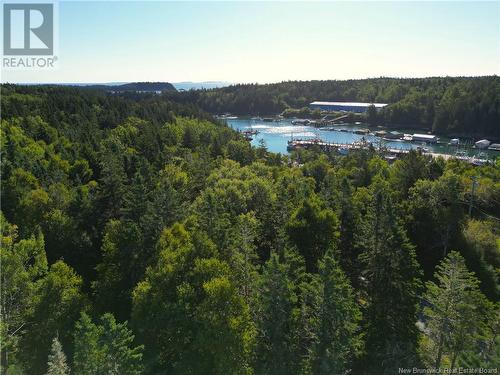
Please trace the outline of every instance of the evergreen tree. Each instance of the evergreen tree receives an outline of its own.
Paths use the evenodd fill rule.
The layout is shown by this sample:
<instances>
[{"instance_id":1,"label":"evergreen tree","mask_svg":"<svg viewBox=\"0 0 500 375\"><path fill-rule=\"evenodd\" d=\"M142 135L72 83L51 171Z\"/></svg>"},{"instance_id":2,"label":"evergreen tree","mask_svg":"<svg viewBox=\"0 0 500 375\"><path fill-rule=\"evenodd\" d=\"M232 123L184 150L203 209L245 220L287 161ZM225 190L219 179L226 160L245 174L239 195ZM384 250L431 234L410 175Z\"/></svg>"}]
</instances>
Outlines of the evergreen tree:
<instances>
[{"instance_id":1,"label":"evergreen tree","mask_svg":"<svg viewBox=\"0 0 500 375\"><path fill-rule=\"evenodd\" d=\"M424 353L432 358L431 363L436 368L445 365L445 356L447 356L446 361L453 368L457 363L458 357L468 350L473 350L476 342L486 332L488 313L492 308L479 291L479 282L473 273L469 272L463 259L458 252L452 252L438 265L435 277L439 283L437 284L431 281L427 283L427 290L424 297L427 306L423 309L427 322L427 332L432 344L429 349L430 353Z\"/></svg>"},{"instance_id":2,"label":"evergreen tree","mask_svg":"<svg viewBox=\"0 0 500 375\"><path fill-rule=\"evenodd\" d=\"M294 340L297 346L294 363L295 362L296 373L307 375L314 373L314 368L316 357L316 347L319 341L318 334L321 328L320 314L322 305L321 282L319 275L310 273L305 275L298 288L299 305L296 320L296 330Z\"/></svg>"},{"instance_id":3,"label":"evergreen tree","mask_svg":"<svg viewBox=\"0 0 500 375\"><path fill-rule=\"evenodd\" d=\"M277 254L273 253L264 268L260 285L258 317L258 331L257 362L256 366L258 374L288 374L292 372L294 357L293 339L294 321L294 311L297 299L292 282L289 277L289 266L280 262Z\"/></svg>"},{"instance_id":4,"label":"evergreen tree","mask_svg":"<svg viewBox=\"0 0 500 375\"><path fill-rule=\"evenodd\" d=\"M67 375L70 373L70 369L67 363L65 354L64 354L62 346L57 337L54 337L52 344L51 351L48 358L48 366L47 375Z\"/></svg>"},{"instance_id":5,"label":"evergreen tree","mask_svg":"<svg viewBox=\"0 0 500 375\"><path fill-rule=\"evenodd\" d=\"M123 144L116 133L112 133L110 137L104 140L101 145L101 158L100 167L102 170L101 179L99 185L100 190L101 206L105 213L105 219L120 217L120 211L123 201L126 189L127 175L124 166L127 150L126 145Z\"/></svg>"},{"instance_id":6,"label":"evergreen tree","mask_svg":"<svg viewBox=\"0 0 500 375\"><path fill-rule=\"evenodd\" d=\"M365 289L368 300L365 316L366 342L366 366L379 373L394 373L398 367L411 367L417 364L416 352L418 337L418 331L416 326L418 295L421 285L419 277L420 273L413 246L409 242L403 229L398 223L393 211L391 201L387 189L384 185L375 186L374 197L363 227L364 235L364 240L361 245L364 250L361 259L364 265L363 273L366 279Z\"/></svg>"},{"instance_id":7,"label":"evergreen tree","mask_svg":"<svg viewBox=\"0 0 500 375\"><path fill-rule=\"evenodd\" d=\"M82 313L80 318L75 325L74 336L74 346L75 348L73 362L73 366L75 374L88 375L93 375L98 374L100 367L103 362L103 354L99 346L99 340L102 333L102 328L93 323L90 317L86 314Z\"/></svg>"},{"instance_id":8,"label":"evergreen tree","mask_svg":"<svg viewBox=\"0 0 500 375\"><path fill-rule=\"evenodd\" d=\"M314 272L318 270L318 262L327 250L334 249L337 244L338 232L338 221L337 217L333 211L322 207L321 202L316 198L311 198L303 201L302 205L295 211L287 225L287 231L290 239L304 257L306 262L307 271Z\"/></svg>"},{"instance_id":9,"label":"evergreen tree","mask_svg":"<svg viewBox=\"0 0 500 375\"><path fill-rule=\"evenodd\" d=\"M256 254L254 242L256 237L257 225L257 220L253 214L243 214L238 216L230 237L230 242L229 249L230 255L228 261L233 271L236 285L238 285L241 295L247 304L252 305L256 292L256 282L258 278L257 266L256 265L258 256Z\"/></svg>"},{"instance_id":10,"label":"evergreen tree","mask_svg":"<svg viewBox=\"0 0 500 375\"><path fill-rule=\"evenodd\" d=\"M332 257L331 253L327 253L320 264L320 274L322 290L322 300L318 316L319 320L318 342L315 349L314 374L328 375L332 374L345 374L351 367L354 359L360 347L359 329L360 311L354 298L354 294L348 280L342 271L337 261Z\"/></svg>"},{"instance_id":11,"label":"evergreen tree","mask_svg":"<svg viewBox=\"0 0 500 375\"><path fill-rule=\"evenodd\" d=\"M146 266L148 260L142 245L142 238L140 229L136 223L129 221L110 220L106 225L103 235L102 248L102 261L96 267L98 278L92 284L96 297L97 307L102 311L111 311L120 319L124 320L128 319L131 306L131 293L133 289L143 276Z\"/></svg>"},{"instance_id":12,"label":"evergreen tree","mask_svg":"<svg viewBox=\"0 0 500 375\"><path fill-rule=\"evenodd\" d=\"M376 107L374 105L370 105L367 110L367 120L368 124L374 125L376 124L378 119L378 115Z\"/></svg>"},{"instance_id":13,"label":"evergreen tree","mask_svg":"<svg viewBox=\"0 0 500 375\"><path fill-rule=\"evenodd\" d=\"M339 233L339 261L342 268L350 278L351 282L354 286L358 286L359 276L359 256L356 241L356 234L359 227L359 215L352 201L352 193L350 185L346 177L344 178L341 183L342 194L340 198Z\"/></svg>"},{"instance_id":14,"label":"evergreen tree","mask_svg":"<svg viewBox=\"0 0 500 375\"><path fill-rule=\"evenodd\" d=\"M133 346L134 336L132 332L128 329L126 323L117 323L112 314L107 313L101 317L99 325L93 323L89 316L83 313L75 328L75 346L74 365L75 373L85 375L138 375L143 373L142 356L143 346Z\"/></svg>"},{"instance_id":15,"label":"evergreen tree","mask_svg":"<svg viewBox=\"0 0 500 375\"><path fill-rule=\"evenodd\" d=\"M143 373L142 358L143 346L133 346L134 340L134 336L131 330L127 328L127 323L117 323L113 315L108 313L101 317L102 336L99 344L104 348L104 363L101 368L102 374L131 375L138 375Z\"/></svg>"}]
</instances>

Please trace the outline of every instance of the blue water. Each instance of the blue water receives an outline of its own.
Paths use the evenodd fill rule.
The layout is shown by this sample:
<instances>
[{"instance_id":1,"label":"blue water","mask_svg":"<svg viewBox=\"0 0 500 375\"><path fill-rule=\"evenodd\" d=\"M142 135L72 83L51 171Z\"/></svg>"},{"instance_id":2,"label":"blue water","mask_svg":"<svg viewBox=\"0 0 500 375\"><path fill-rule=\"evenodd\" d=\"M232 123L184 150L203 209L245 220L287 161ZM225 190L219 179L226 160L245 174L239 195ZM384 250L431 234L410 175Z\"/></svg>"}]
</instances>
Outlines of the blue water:
<instances>
[{"instance_id":1,"label":"blue water","mask_svg":"<svg viewBox=\"0 0 500 375\"><path fill-rule=\"evenodd\" d=\"M344 143L352 143L363 138L377 146L382 139L373 135L362 135L354 134L353 131L357 129L365 129L366 125L357 125L353 124L339 125L335 125L335 130L301 125L293 125L290 120L282 120L278 122L263 122L262 120L242 119L226 119L227 124L234 129L242 131L253 129L259 131L250 143L255 146L259 146L261 140L264 140L266 146L269 151L283 154L287 154L287 141L292 138L308 139L317 137L327 142ZM444 143L424 145L428 150L439 153L454 154L458 148L447 145L448 140L442 140ZM423 144L398 141L383 141L385 146L389 148L406 149L414 149ZM471 157L481 151L470 149L468 153ZM341 129L347 130L349 132L342 132ZM407 131L409 134L414 132Z\"/></svg>"}]
</instances>

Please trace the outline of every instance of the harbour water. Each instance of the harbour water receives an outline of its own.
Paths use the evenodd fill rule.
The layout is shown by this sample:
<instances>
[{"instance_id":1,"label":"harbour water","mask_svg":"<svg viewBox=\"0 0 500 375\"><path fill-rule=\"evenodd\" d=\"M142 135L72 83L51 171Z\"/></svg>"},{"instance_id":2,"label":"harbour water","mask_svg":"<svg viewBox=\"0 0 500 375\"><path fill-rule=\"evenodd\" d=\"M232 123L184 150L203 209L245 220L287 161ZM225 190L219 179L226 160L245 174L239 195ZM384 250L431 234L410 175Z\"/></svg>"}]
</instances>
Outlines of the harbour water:
<instances>
[{"instance_id":1,"label":"harbour water","mask_svg":"<svg viewBox=\"0 0 500 375\"><path fill-rule=\"evenodd\" d=\"M448 145L449 139L441 138L438 144L423 144L420 142L406 142L399 140L387 141L373 135L373 129L370 130L370 134L365 135L355 134L354 131L361 129L366 129L366 125L360 124L353 124L335 125L334 127L322 128L316 128L312 126L304 125L293 125L291 119L285 119L275 122L265 122L261 120L237 118L239 119L226 119L227 124L234 129L240 131L256 130L258 134L254 135L251 144L255 146L259 146L263 140L266 146L269 151L284 154L288 153L287 148L287 142L291 139L309 139L318 138L326 142L350 144L363 139L378 146L382 140L385 146L392 149L402 149L407 150L419 147L425 147L431 152L453 155L457 153L457 146L452 146ZM492 159L500 155L500 152L488 151L460 147L461 152L465 152L467 156L476 156L482 153L482 155ZM413 131L405 130L404 133L413 133Z\"/></svg>"}]
</instances>

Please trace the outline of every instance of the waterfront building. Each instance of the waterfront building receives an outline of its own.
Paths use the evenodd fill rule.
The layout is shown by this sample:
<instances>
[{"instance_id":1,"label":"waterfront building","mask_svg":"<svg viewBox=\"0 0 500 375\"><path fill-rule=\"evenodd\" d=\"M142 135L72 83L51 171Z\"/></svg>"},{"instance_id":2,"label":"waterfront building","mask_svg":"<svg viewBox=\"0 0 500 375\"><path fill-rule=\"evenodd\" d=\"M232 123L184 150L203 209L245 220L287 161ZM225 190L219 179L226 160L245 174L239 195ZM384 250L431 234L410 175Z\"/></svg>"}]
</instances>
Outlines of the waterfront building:
<instances>
[{"instance_id":1,"label":"waterfront building","mask_svg":"<svg viewBox=\"0 0 500 375\"><path fill-rule=\"evenodd\" d=\"M354 112L359 113L366 112L371 105L372 105L378 110L386 106L388 104L380 103L374 103L352 102L335 102L317 101L312 102L308 105L312 109L318 109L324 111L337 111Z\"/></svg>"},{"instance_id":2,"label":"waterfront building","mask_svg":"<svg viewBox=\"0 0 500 375\"><path fill-rule=\"evenodd\" d=\"M413 134L412 137L412 141L420 142L433 143L437 143L438 139L437 136L433 135L425 134Z\"/></svg>"}]
</instances>

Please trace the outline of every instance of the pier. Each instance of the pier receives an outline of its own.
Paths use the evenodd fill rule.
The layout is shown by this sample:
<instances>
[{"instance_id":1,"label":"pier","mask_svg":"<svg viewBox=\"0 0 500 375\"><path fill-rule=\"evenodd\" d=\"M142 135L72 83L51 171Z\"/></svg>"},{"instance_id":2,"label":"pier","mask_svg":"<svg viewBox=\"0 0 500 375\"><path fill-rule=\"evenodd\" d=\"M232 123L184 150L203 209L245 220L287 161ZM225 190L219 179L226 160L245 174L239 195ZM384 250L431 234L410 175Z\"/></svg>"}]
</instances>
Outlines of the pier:
<instances>
[{"instance_id":1,"label":"pier","mask_svg":"<svg viewBox=\"0 0 500 375\"><path fill-rule=\"evenodd\" d=\"M354 150L367 150L371 148L382 153L390 160L393 158L398 158L410 152L410 149L394 148L387 148L378 146L366 141L362 141L351 143L338 143L326 142L318 138L312 139L296 139L288 141L287 151L291 151L301 149L307 149L312 147L316 147L325 152L337 152L344 155ZM446 160L455 159L465 161L475 165L481 165L486 164L490 161L487 159L481 159L474 157L459 156L426 151L423 147L415 149L425 155L426 155L436 158L440 157Z\"/></svg>"}]
</instances>

